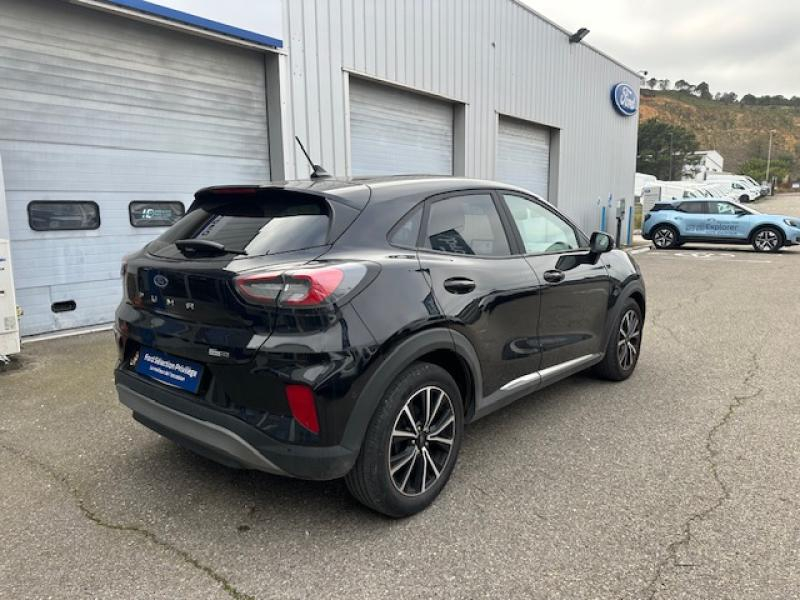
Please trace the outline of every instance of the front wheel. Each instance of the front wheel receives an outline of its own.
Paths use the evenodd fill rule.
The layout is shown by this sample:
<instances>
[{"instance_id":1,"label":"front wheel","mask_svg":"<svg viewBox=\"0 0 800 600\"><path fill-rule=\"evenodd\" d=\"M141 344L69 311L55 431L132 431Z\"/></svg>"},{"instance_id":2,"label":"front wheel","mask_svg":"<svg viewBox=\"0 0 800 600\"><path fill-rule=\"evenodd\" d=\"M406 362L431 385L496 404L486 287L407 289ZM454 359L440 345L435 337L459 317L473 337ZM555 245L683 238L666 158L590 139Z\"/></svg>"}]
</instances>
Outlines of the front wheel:
<instances>
[{"instance_id":1,"label":"front wheel","mask_svg":"<svg viewBox=\"0 0 800 600\"><path fill-rule=\"evenodd\" d=\"M464 410L459 388L446 370L429 363L415 363L396 379L385 393L370 423L356 464L345 479L349 491L359 502L376 511L392 517L405 517L419 512L432 503L444 487L453 471L463 436Z\"/></svg>"},{"instance_id":2,"label":"front wheel","mask_svg":"<svg viewBox=\"0 0 800 600\"><path fill-rule=\"evenodd\" d=\"M640 355L643 327L643 320L641 308L637 302L631 298L626 301L620 315L615 323L608 343L603 361L597 365L595 371L602 378L614 381L621 381L627 379L634 372Z\"/></svg>"},{"instance_id":3,"label":"front wheel","mask_svg":"<svg viewBox=\"0 0 800 600\"><path fill-rule=\"evenodd\" d=\"M752 244L755 250L761 252L777 252L783 245L783 238L781 233L777 229L770 227L765 227L756 231L752 239Z\"/></svg>"}]
</instances>

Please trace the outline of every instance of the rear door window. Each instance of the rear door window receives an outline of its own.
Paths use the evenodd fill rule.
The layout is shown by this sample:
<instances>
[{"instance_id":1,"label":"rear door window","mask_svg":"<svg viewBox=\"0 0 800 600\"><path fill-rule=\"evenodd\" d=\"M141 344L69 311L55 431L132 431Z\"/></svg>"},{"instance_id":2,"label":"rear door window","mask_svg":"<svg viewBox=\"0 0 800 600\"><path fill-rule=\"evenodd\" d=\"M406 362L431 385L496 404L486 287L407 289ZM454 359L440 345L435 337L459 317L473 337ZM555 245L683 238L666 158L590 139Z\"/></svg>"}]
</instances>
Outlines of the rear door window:
<instances>
[{"instance_id":1,"label":"rear door window","mask_svg":"<svg viewBox=\"0 0 800 600\"><path fill-rule=\"evenodd\" d=\"M468 255L497 257L510 256L510 247L503 226L491 195L487 193L452 196L433 202L430 206L424 243L425 247L435 251Z\"/></svg>"},{"instance_id":2,"label":"rear door window","mask_svg":"<svg viewBox=\"0 0 800 600\"><path fill-rule=\"evenodd\" d=\"M182 240L195 240L220 244L228 254L259 256L295 251L327 244L331 217L329 206L323 198L290 193L272 193L247 195L243 197L212 198L202 203L151 244L150 251L155 254L173 256L175 251L165 249Z\"/></svg>"},{"instance_id":3,"label":"rear door window","mask_svg":"<svg viewBox=\"0 0 800 600\"><path fill-rule=\"evenodd\" d=\"M680 204L679 208L681 212L692 214L703 214L708 212L706 202L684 202Z\"/></svg>"}]
</instances>

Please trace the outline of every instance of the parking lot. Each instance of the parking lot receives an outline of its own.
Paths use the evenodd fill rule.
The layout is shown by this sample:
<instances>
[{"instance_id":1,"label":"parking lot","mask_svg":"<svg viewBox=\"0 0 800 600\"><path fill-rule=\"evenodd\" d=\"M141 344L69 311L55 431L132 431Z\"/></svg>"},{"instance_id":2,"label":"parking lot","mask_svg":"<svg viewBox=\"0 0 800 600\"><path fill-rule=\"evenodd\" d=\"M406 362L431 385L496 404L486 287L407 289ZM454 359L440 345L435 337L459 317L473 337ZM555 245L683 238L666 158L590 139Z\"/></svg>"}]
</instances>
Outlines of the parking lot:
<instances>
[{"instance_id":1,"label":"parking lot","mask_svg":"<svg viewBox=\"0 0 800 600\"><path fill-rule=\"evenodd\" d=\"M200 598L791 598L800 596L800 404L800 375L797 346L800 329L800 247L765 256L748 247L696 246L637 255L648 286L648 312L641 361L632 379L617 385L584 376L567 380L470 426L454 477L434 506L416 517L395 522L368 512L349 497L342 482L312 483L226 469L179 448L135 423L115 398L112 372L116 349L110 332L27 344L20 359L0 374L0 598L72 598L79 597ZM800 215L800 196L782 196L757 203L762 211Z\"/></svg>"}]
</instances>

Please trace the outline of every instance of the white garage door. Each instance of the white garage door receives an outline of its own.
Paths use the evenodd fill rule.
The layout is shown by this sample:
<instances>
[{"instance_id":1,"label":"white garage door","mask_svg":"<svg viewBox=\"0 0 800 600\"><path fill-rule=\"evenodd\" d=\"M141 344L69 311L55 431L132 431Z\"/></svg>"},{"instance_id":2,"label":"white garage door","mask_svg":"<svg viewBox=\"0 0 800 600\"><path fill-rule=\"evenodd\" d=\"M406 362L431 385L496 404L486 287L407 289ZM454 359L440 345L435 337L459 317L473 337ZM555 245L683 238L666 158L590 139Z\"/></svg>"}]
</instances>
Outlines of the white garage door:
<instances>
[{"instance_id":1,"label":"white garage door","mask_svg":"<svg viewBox=\"0 0 800 600\"><path fill-rule=\"evenodd\" d=\"M550 129L524 121L500 116L499 122L496 167L496 177L498 181L518 186L531 191L546 199L548 195L550 155Z\"/></svg>"},{"instance_id":2,"label":"white garage door","mask_svg":"<svg viewBox=\"0 0 800 600\"><path fill-rule=\"evenodd\" d=\"M452 104L414 93L352 78L350 84L350 109L352 169L353 175L433 174L451 175L453 168L453 108Z\"/></svg>"},{"instance_id":3,"label":"white garage door","mask_svg":"<svg viewBox=\"0 0 800 600\"><path fill-rule=\"evenodd\" d=\"M163 215L163 210L190 203L194 191L209 184L246 182L268 178L264 55L62 2L47 0L1 0L0 5L0 153L4 166L18 302L26 312L21 324L24 335L111 321L120 296L119 267L122 256L140 247L162 231L164 227L133 227L128 208L132 202L174 203L134 205L156 209L147 214ZM97 226L92 202L99 210L99 227L77 231L51 230L58 227Z\"/></svg>"}]
</instances>

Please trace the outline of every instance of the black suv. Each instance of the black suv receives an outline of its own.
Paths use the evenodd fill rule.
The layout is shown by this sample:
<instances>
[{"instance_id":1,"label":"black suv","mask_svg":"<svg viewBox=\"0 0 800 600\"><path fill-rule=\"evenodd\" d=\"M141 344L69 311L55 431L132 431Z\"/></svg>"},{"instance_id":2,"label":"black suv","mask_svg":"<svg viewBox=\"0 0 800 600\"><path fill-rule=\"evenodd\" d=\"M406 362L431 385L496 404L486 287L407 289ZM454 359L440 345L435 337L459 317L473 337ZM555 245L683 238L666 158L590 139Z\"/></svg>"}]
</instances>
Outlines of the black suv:
<instances>
[{"instance_id":1,"label":"black suv","mask_svg":"<svg viewBox=\"0 0 800 600\"><path fill-rule=\"evenodd\" d=\"M644 284L636 263L603 232L590 239L552 206L524 190L489 182L455 178L392 177L379 179L323 180L201 189L185 217L123 264L124 296L115 321L120 357L115 376L119 397L138 421L167 438L225 465L308 479L323 480L344 477L352 494L365 505L390 516L408 516L431 504L451 475L462 442L464 425L560 379L592 367L601 377L623 381L633 372L639 355L645 306Z\"/></svg>"}]
</instances>

